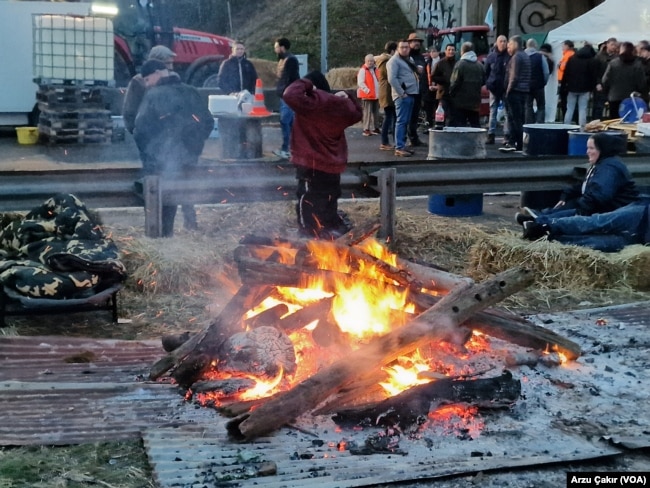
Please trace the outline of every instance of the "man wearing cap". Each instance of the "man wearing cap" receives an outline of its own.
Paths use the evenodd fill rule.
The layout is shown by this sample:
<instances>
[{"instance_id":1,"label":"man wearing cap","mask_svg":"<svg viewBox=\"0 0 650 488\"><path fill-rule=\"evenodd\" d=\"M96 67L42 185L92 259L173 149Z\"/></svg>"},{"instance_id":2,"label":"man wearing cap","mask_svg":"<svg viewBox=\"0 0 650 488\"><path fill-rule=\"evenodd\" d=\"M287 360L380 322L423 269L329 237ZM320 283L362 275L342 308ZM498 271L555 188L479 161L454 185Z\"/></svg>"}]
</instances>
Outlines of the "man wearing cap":
<instances>
[{"instance_id":1,"label":"man wearing cap","mask_svg":"<svg viewBox=\"0 0 650 488\"><path fill-rule=\"evenodd\" d=\"M241 42L234 42L232 48L232 53L228 60L224 61L220 67L217 79L217 84L223 93L227 94L240 92L246 90L250 93L254 93L257 77L257 73L253 64L247 59L244 44Z\"/></svg>"},{"instance_id":2,"label":"man wearing cap","mask_svg":"<svg viewBox=\"0 0 650 488\"><path fill-rule=\"evenodd\" d=\"M142 65L141 73L146 91L135 120L134 139L139 150L145 175L157 174L164 178L173 178L173 174L180 172L185 168L197 164L205 142L214 127L214 120L206 102L197 89L181 82L178 76L170 72L165 64L158 60L149 60ZM177 206L162 206L162 237L173 237L173 227ZM196 218L193 206L187 204L183 209L185 228L196 229Z\"/></svg>"},{"instance_id":3,"label":"man wearing cap","mask_svg":"<svg viewBox=\"0 0 650 488\"><path fill-rule=\"evenodd\" d=\"M414 96L414 103L408 127L408 137L410 142L410 146L414 147L423 145L418 136L417 130L419 121L420 110L422 107L422 96L428 89L428 83L426 75L426 59L421 51L423 39L415 32L411 32L407 38L410 50L409 54L417 69L419 88L418 94Z\"/></svg>"},{"instance_id":4,"label":"man wearing cap","mask_svg":"<svg viewBox=\"0 0 650 488\"><path fill-rule=\"evenodd\" d=\"M122 115L124 120L125 128L132 134L134 130L134 125L138 109L145 93L145 86L143 78L141 74L136 74L130 81L127 87L123 104ZM152 48L148 56L148 60L157 60L163 62L170 72L177 76L179 76L172 72L174 59L176 55L171 49L163 45L159 45Z\"/></svg>"}]
</instances>

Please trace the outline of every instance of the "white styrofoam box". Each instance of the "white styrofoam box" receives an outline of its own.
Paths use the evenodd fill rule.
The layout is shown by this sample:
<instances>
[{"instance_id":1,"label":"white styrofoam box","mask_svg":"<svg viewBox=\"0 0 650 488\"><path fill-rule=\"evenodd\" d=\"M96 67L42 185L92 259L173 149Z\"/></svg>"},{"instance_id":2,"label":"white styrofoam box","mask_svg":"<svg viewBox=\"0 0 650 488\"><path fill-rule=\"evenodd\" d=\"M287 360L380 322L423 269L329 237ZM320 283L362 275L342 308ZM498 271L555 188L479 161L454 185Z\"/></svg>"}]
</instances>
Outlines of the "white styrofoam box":
<instances>
[{"instance_id":1,"label":"white styrofoam box","mask_svg":"<svg viewBox=\"0 0 650 488\"><path fill-rule=\"evenodd\" d=\"M650 123L647 123L641 122L636 124L636 131L640 133L644 136L650 136Z\"/></svg>"},{"instance_id":2,"label":"white styrofoam box","mask_svg":"<svg viewBox=\"0 0 650 488\"><path fill-rule=\"evenodd\" d=\"M209 95L209 101L208 103L210 112L213 114L224 113L234 113L238 112L238 97L231 95Z\"/></svg>"},{"instance_id":3,"label":"white styrofoam box","mask_svg":"<svg viewBox=\"0 0 650 488\"><path fill-rule=\"evenodd\" d=\"M69 80L109 81L114 80L114 67L113 27L110 19L91 17L82 17L66 15L34 15L32 24L34 45L33 72L35 78L51 78Z\"/></svg>"}]
</instances>

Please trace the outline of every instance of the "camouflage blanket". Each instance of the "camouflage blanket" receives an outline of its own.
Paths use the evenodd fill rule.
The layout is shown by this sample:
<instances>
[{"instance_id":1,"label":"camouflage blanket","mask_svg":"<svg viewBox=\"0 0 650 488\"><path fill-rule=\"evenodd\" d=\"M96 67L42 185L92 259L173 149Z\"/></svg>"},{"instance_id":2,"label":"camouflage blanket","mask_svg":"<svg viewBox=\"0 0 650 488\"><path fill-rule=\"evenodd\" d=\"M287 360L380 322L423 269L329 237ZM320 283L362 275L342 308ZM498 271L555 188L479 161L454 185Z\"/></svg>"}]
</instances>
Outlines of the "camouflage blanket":
<instances>
[{"instance_id":1,"label":"camouflage blanket","mask_svg":"<svg viewBox=\"0 0 650 488\"><path fill-rule=\"evenodd\" d=\"M51 198L32 210L22 219L13 220L0 230L0 284L5 291L14 292L26 297L55 299L78 298L90 296L124 280L126 276L126 268L120 260L119 250L111 239L105 237L101 228L83 203L72 194L60 194Z\"/></svg>"}]
</instances>

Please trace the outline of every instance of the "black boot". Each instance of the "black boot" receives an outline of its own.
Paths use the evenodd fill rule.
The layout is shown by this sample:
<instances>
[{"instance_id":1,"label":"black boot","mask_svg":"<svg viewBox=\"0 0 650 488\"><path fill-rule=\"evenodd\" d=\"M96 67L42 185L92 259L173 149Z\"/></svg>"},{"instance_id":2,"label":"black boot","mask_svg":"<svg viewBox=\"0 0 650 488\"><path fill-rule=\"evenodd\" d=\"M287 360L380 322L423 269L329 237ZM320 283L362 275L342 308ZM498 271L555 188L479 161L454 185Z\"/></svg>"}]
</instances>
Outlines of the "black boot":
<instances>
[{"instance_id":1,"label":"black boot","mask_svg":"<svg viewBox=\"0 0 650 488\"><path fill-rule=\"evenodd\" d=\"M524 221L523 224L523 238L529 240L534 241L539 239L550 234L550 230L547 224L540 224L534 221Z\"/></svg>"}]
</instances>

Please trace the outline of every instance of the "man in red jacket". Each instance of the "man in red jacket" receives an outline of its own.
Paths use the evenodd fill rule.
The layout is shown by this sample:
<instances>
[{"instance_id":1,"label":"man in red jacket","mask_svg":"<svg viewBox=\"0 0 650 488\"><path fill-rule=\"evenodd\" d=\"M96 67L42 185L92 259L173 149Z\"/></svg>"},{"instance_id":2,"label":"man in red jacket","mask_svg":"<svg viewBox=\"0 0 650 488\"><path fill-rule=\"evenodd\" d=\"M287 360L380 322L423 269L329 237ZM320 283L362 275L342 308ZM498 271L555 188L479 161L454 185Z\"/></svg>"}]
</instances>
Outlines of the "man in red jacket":
<instances>
[{"instance_id":1,"label":"man in red jacket","mask_svg":"<svg viewBox=\"0 0 650 488\"><path fill-rule=\"evenodd\" d=\"M323 74L318 71L313 71L304 77L292 83L284 90L283 100L295 112L295 119L291 135L291 162L295 165L298 182L296 211L300 232L305 236L322 239L336 239L350 230L350 226L338 212L338 200L341 195L340 176L344 171L347 164L348 152L345 129L359 122L362 117L362 109L352 94L341 91L331 94L329 85Z\"/></svg>"}]
</instances>

